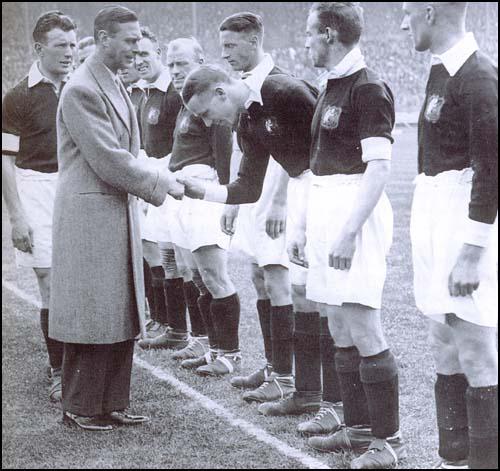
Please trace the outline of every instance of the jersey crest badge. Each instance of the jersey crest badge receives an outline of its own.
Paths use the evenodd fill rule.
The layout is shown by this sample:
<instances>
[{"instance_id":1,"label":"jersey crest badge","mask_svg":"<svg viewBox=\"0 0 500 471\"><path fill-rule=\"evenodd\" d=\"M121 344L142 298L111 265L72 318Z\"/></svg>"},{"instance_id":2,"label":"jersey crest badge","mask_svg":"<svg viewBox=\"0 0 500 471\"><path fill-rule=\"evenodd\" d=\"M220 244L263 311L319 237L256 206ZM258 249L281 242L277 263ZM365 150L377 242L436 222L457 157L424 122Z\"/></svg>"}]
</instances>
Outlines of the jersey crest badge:
<instances>
[{"instance_id":1,"label":"jersey crest badge","mask_svg":"<svg viewBox=\"0 0 500 471\"><path fill-rule=\"evenodd\" d=\"M272 117L266 119L265 123L265 127L267 132L272 135L276 134L278 130L278 124L276 118Z\"/></svg>"},{"instance_id":2,"label":"jersey crest badge","mask_svg":"<svg viewBox=\"0 0 500 471\"><path fill-rule=\"evenodd\" d=\"M342 112L342 108L336 106L330 105L332 106L328 106L323 115L321 123L322 127L328 130L332 130L336 129L339 125L340 117Z\"/></svg>"},{"instance_id":3,"label":"jersey crest badge","mask_svg":"<svg viewBox=\"0 0 500 471\"><path fill-rule=\"evenodd\" d=\"M149 125L154 125L158 124L160 112L161 111L157 108L152 107L149 111L147 119Z\"/></svg>"},{"instance_id":4,"label":"jersey crest badge","mask_svg":"<svg viewBox=\"0 0 500 471\"><path fill-rule=\"evenodd\" d=\"M425 112L425 119L429 122L434 123L434 124L438 122L440 118L442 109L445 102L444 98L437 95L433 95L429 98Z\"/></svg>"}]
</instances>

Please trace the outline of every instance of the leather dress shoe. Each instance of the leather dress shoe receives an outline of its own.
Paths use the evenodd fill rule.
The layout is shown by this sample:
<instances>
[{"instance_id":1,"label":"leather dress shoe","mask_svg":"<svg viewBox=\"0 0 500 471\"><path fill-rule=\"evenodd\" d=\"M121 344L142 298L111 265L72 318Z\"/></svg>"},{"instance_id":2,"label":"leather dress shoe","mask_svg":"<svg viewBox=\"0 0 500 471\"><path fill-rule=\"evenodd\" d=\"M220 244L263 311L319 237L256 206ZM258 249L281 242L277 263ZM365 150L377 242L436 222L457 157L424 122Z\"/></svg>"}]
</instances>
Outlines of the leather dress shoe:
<instances>
[{"instance_id":1,"label":"leather dress shoe","mask_svg":"<svg viewBox=\"0 0 500 471\"><path fill-rule=\"evenodd\" d=\"M89 417L79 416L75 414L65 411L63 414L63 423L75 427L88 431L113 431L114 427L110 424L104 421L99 417Z\"/></svg>"},{"instance_id":2,"label":"leather dress shoe","mask_svg":"<svg viewBox=\"0 0 500 471\"><path fill-rule=\"evenodd\" d=\"M150 421L150 417L138 415L133 415L129 414L124 411L114 411L107 414L102 417L109 422L110 421L120 425L128 426L133 425L138 425L146 423Z\"/></svg>"}]
</instances>

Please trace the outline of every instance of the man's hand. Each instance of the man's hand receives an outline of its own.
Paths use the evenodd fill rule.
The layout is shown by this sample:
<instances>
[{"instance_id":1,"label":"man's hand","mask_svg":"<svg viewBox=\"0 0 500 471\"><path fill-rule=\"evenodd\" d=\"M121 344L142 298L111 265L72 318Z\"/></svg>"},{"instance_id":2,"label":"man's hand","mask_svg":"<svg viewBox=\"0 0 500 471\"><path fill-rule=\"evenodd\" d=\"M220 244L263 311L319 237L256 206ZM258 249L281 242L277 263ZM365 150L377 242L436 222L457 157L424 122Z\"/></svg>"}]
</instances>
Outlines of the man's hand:
<instances>
[{"instance_id":1,"label":"man's hand","mask_svg":"<svg viewBox=\"0 0 500 471\"><path fill-rule=\"evenodd\" d=\"M206 190L205 183L195 178L191 177L177 178L177 182L184 185L184 194L189 197L195 199L204 199Z\"/></svg>"},{"instance_id":2,"label":"man's hand","mask_svg":"<svg viewBox=\"0 0 500 471\"><path fill-rule=\"evenodd\" d=\"M221 230L227 235L233 236L235 232L236 226L236 221L238 216L239 210L239 205L226 205L220 222L221 224Z\"/></svg>"},{"instance_id":3,"label":"man's hand","mask_svg":"<svg viewBox=\"0 0 500 471\"><path fill-rule=\"evenodd\" d=\"M24 218L19 218L12 221L12 238L13 246L20 251L28 253L32 253L33 243L33 230L29 225Z\"/></svg>"},{"instance_id":4,"label":"man's hand","mask_svg":"<svg viewBox=\"0 0 500 471\"><path fill-rule=\"evenodd\" d=\"M303 267L308 268L308 262L305 254L306 238L305 231L298 231L292 234L288 242L287 250L290 261L293 263Z\"/></svg>"},{"instance_id":5,"label":"man's hand","mask_svg":"<svg viewBox=\"0 0 500 471\"><path fill-rule=\"evenodd\" d=\"M286 228L286 205L281 205L273 204L271 208L266 216L266 232L269 237L274 240L280 237L280 235L284 233Z\"/></svg>"},{"instance_id":6,"label":"man's hand","mask_svg":"<svg viewBox=\"0 0 500 471\"><path fill-rule=\"evenodd\" d=\"M169 185L168 194L174 198L179 200L183 198L184 194L184 188L176 179L175 175L166 168L163 168L159 171L167 178Z\"/></svg>"},{"instance_id":7,"label":"man's hand","mask_svg":"<svg viewBox=\"0 0 500 471\"><path fill-rule=\"evenodd\" d=\"M478 266L485 248L466 244L464 244L453 269L449 276L448 283L449 294L453 297L464 297L470 295L476 290L478 289L480 283Z\"/></svg>"},{"instance_id":8,"label":"man's hand","mask_svg":"<svg viewBox=\"0 0 500 471\"><path fill-rule=\"evenodd\" d=\"M350 270L356 247L355 239L357 234L353 234L342 231L338 238L332 245L329 255L329 266L341 270Z\"/></svg>"}]
</instances>

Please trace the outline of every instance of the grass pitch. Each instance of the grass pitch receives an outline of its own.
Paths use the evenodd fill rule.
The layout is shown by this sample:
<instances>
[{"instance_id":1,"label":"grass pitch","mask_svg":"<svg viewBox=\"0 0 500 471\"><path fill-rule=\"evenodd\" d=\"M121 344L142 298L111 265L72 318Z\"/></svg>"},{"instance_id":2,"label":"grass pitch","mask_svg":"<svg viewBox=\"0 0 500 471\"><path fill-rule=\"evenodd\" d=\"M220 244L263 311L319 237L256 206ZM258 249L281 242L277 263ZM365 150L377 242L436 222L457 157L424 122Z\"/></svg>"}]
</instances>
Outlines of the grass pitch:
<instances>
[{"instance_id":1,"label":"grass pitch","mask_svg":"<svg viewBox=\"0 0 500 471\"><path fill-rule=\"evenodd\" d=\"M2 467L7 468L291 468L304 468L303 464L282 454L229 424L142 369L134 368L132 390L132 410L150 415L153 420L149 425L135 429L121 429L109 434L86 433L62 426L60 410L48 402L48 385L44 377L46 357L39 328L37 309L2 288L2 393ZM384 296L383 319L388 339L400 365L401 413L401 428L408 445L409 457L399 466L408 469L429 468L436 459L437 437L435 426L433 394L434 369L426 339L426 323L414 307L409 229L412 181L416 173L416 129L405 129L396 135L393 157L393 176L388 192L395 214L394 241L388 261L388 277ZM347 468L348 456L322 455L307 448L305 440L296 433L296 424L304 418L268 418L258 415L255 405L248 405L241 400L239 391L232 388L225 379L203 379L180 369L165 351L137 352L138 357L164 370L224 407L234 415L251 423L290 445L334 468ZM263 348L255 306L255 294L251 284L245 256L235 253L231 258L230 270L240 295L242 309L240 335L244 361L243 372L251 372L263 363ZM8 218L2 205L2 279L15 283L25 292L37 296L36 282L31 270L15 270Z\"/></svg>"}]
</instances>

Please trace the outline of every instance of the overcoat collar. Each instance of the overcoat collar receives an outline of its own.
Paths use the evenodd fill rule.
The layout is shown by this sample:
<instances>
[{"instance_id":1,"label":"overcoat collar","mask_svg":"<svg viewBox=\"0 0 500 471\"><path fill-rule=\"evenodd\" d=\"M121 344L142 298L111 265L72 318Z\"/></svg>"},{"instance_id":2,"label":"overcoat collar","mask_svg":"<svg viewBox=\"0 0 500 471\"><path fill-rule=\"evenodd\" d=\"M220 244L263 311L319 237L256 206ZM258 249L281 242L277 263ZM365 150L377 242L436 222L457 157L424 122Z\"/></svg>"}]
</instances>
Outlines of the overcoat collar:
<instances>
[{"instance_id":1,"label":"overcoat collar","mask_svg":"<svg viewBox=\"0 0 500 471\"><path fill-rule=\"evenodd\" d=\"M83 63L86 65L104 94L107 96L118 115L125 125L129 133L132 134L131 125L131 117L129 104L127 102L128 98L120 91L121 84L115 82L115 78L109 69L105 66L103 62L97 58L95 54L90 57Z\"/></svg>"}]
</instances>

